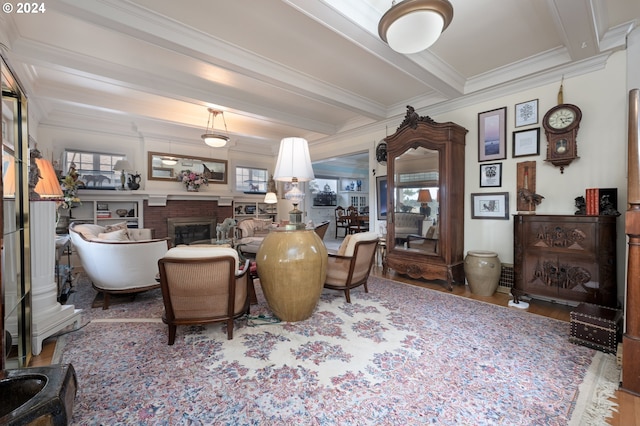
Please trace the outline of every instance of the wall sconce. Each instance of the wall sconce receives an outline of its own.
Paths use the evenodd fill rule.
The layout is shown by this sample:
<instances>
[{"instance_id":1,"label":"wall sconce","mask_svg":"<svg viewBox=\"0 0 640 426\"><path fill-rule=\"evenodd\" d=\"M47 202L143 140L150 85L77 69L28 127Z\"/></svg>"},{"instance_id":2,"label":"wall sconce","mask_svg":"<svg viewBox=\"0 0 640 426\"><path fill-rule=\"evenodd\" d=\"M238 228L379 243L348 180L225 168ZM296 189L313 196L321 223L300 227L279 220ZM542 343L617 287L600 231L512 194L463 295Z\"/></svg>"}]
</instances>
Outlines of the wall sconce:
<instances>
[{"instance_id":1,"label":"wall sconce","mask_svg":"<svg viewBox=\"0 0 640 426\"><path fill-rule=\"evenodd\" d=\"M279 181L292 182L292 189L285 194L285 198L293 204L293 210L289 211L290 219L290 223L287 227L293 229L304 229L305 225L302 221L302 211L298 210L298 204L303 200L305 195L299 188L299 182L309 181L315 178L311 163L307 140L299 137L291 137L282 139L274 174L274 180Z\"/></svg>"}]
</instances>

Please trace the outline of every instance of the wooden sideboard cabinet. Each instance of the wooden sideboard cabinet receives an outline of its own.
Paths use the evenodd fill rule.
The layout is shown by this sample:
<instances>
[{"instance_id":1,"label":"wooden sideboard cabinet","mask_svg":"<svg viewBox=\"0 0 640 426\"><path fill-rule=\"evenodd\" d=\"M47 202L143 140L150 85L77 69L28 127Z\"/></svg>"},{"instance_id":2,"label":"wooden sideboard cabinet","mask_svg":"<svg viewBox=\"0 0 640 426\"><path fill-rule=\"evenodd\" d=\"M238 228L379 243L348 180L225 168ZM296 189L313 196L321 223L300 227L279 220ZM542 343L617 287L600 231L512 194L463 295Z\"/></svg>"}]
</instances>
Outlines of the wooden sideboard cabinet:
<instances>
[{"instance_id":1,"label":"wooden sideboard cabinet","mask_svg":"<svg viewBox=\"0 0 640 426\"><path fill-rule=\"evenodd\" d=\"M512 292L515 301L525 294L531 296L541 296L549 299L588 303L615 308L617 307L616 257L616 226L617 216L543 215L514 215L514 286Z\"/></svg>"}]
</instances>

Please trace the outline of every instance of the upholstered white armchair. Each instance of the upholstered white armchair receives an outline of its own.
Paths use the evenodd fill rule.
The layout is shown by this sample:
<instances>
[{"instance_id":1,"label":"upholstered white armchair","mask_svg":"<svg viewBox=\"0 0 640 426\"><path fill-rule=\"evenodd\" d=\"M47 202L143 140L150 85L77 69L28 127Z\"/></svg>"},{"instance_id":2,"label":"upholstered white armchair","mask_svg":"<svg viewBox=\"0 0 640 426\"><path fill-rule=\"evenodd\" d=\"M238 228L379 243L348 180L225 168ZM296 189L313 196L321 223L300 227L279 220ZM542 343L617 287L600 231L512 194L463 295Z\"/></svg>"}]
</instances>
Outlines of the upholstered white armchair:
<instances>
[{"instance_id":1,"label":"upholstered white armchair","mask_svg":"<svg viewBox=\"0 0 640 426\"><path fill-rule=\"evenodd\" d=\"M127 229L121 226L113 229L93 224L78 224L72 223L69 228L69 233L72 244L78 255L82 267L96 290L104 294L103 309L108 309L109 303L109 295L117 293L135 293L160 287L157 280L158 270L158 260L166 254L169 248L168 239L151 239L151 229Z\"/></svg>"}]
</instances>

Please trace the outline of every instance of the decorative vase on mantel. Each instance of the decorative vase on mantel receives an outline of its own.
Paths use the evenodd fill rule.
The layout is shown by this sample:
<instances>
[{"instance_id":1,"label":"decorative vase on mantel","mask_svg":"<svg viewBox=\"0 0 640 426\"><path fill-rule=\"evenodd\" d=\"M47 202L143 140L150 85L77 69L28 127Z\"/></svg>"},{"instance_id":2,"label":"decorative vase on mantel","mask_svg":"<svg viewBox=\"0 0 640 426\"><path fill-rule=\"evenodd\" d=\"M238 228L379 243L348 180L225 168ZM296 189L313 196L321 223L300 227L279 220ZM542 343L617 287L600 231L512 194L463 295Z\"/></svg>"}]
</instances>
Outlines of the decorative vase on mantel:
<instances>
[{"instance_id":1,"label":"decorative vase on mantel","mask_svg":"<svg viewBox=\"0 0 640 426\"><path fill-rule=\"evenodd\" d=\"M199 189L196 185L190 184L188 184L187 187L187 191L190 192L198 192L199 190Z\"/></svg>"}]
</instances>

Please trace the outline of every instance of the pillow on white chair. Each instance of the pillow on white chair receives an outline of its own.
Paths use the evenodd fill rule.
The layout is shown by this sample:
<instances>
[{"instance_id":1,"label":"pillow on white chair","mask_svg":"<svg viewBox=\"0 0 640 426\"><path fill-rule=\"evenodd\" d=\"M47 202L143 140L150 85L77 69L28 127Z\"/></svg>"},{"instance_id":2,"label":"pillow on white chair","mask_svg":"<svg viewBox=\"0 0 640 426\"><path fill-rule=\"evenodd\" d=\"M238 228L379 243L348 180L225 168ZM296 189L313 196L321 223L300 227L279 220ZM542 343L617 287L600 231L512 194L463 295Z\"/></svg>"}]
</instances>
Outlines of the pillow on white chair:
<instances>
[{"instance_id":1,"label":"pillow on white chair","mask_svg":"<svg viewBox=\"0 0 640 426\"><path fill-rule=\"evenodd\" d=\"M239 264L238 252L235 249L227 247L222 247L215 245L206 245L182 245L169 249L164 257L171 258L202 258L213 257L230 256L235 259L235 266L237 271Z\"/></svg>"},{"instance_id":2,"label":"pillow on white chair","mask_svg":"<svg viewBox=\"0 0 640 426\"><path fill-rule=\"evenodd\" d=\"M108 241L130 241L126 228L113 231L98 234L98 239Z\"/></svg>"},{"instance_id":3,"label":"pillow on white chair","mask_svg":"<svg viewBox=\"0 0 640 426\"><path fill-rule=\"evenodd\" d=\"M377 240L379 237L376 232L360 232L362 233L350 234L346 236L339 249L337 254L343 256L352 257L354 253L356 243L360 241L364 241Z\"/></svg>"}]
</instances>

